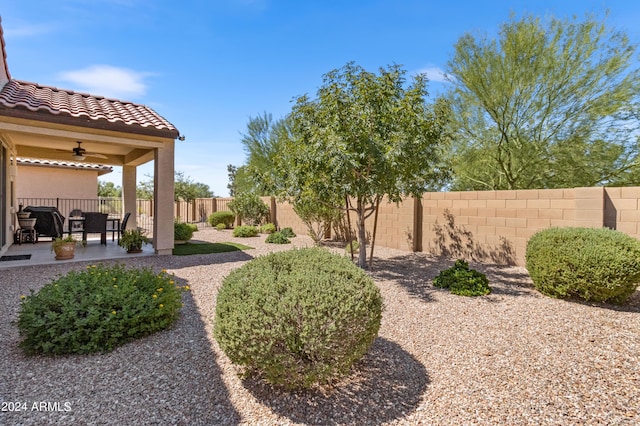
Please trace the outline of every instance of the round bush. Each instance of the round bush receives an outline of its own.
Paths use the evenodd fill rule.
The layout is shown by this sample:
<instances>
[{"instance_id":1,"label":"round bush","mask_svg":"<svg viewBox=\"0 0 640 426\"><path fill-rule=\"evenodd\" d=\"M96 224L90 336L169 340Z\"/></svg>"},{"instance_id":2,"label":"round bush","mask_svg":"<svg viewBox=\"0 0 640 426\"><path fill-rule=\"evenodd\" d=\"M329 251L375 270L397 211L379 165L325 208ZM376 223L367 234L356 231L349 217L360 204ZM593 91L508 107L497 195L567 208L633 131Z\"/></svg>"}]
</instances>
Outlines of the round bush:
<instances>
[{"instance_id":1,"label":"round bush","mask_svg":"<svg viewBox=\"0 0 640 426\"><path fill-rule=\"evenodd\" d=\"M225 229L228 227L223 223L219 223L215 226L216 230L220 231Z\"/></svg>"},{"instance_id":2,"label":"round bush","mask_svg":"<svg viewBox=\"0 0 640 426\"><path fill-rule=\"evenodd\" d=\"M241 225L243 226L238 226L234 228L233 232L233 236L236 237L252 237L257 236L259 232L257 227L253 226Z\"/></svg>"},{"instance_id":3,"label":"round bush","mask_svg":"<svg viewBox=\"0 0 640 426\"><path fill-rule=\"evenodd\" d=\"M133 339L150 334L169 327L178 317L181 305L181 287L176 286L172 277L165 272L157 273L149 269L126 269L121 265L109 266L93 265L82 271L72 271L44 286L36 293L23 297L17 323L22 340L21 347L29 354L55 354L105 352Z\"/></svg>"},{"instance_id":4,"label":"round bush","mask_svg":"<svg viewBox=\"0 0 640 426\"><path fill-rule=\"evenodd\" d=\"M197 225L181 222L174 222L174 240L181 241L187 241L191 239L195 231L197 231Z\"/></svg>"},{"instance_id":5,"label":"round bush","mask_svg":"<svg viewBox=\"0 0 640 426\"><path fill-rule=\"evenodd\" d=\"M528 242L526 253L526 265L535 287L542 293L552 297L577 297L588 300L617 303L623 303L634 293L640 282L640 241L620 232L604 228L551 228L539 232L532 236Z\"/></svg>"},{"instance_id":6,"label":"round bush","mask_svg":"<svg viewBox=\"0 0 640 426\"><path fill-rule=\"evenodd\" d=\"M293 231L291 227L285 227L280 231L284 236L288 238L292 238L296 237L296 235L294 231Z\"/></svg>"},{"instance_id":7,"label":"round bush","mask_svg":"<svg viewBox=\"0 0 640 426\"><path fill-rule=\"evenodd\" d=\"M220 346L233 363L242 367L245 374L261 377L270 383L288 388L308 388L318 384L325 384L348 373L352 365L367 352L377 335L380 325L383 298L372 279L345 257L340 257L320 248L308 248L269 254L252 260L226 277L218 294L214 335Z\"/></svg>"},{"instance_id":8,"label":"round bush","mask_svg":"<svg viewBox=\"0 0 640 426\"><path fill-rule=\"evenodd\" d=\"M220 211L212 213L208 218L208 221L211 226L216 228L220 223L224 224L226 228L231 228L235 220L235 213L228 211Z\"/></svg>"},{"instance_id":9,"label":"round bush","mask_svg":"<svg viewBox=\"0 0 640 426\"><path fill-rule=\"evenodd\" d=\"M261 226L260 231L262 233L271 234L275 232L276 232L276 228L275 224L271 223L268 223Z\"/></svg>"},{"instance_id":10,"label":"round bush","mask_svg":"<svg viewBox=\"0 0 640 426\"><path fill-rule=\"evenodd\" d=\"M466 261L459 258L451 268L440 272L438 276L434 278L433 282L434 286L449 289L454 294L464 296L480 296L489 294L491 290L488 284L488 280L485 274L470 268Z\"/></svg>"},{"instance_id":11,"label":"round bush","mask_svg":"<svg viewBox=\"0 0 640 426\"><path fill-rule=\"evenodd\" d=\"M267 236L265 243L282 244L289 244L291 241L285 236L280 232L275 232Z\"/></svg>"}]
</instances>

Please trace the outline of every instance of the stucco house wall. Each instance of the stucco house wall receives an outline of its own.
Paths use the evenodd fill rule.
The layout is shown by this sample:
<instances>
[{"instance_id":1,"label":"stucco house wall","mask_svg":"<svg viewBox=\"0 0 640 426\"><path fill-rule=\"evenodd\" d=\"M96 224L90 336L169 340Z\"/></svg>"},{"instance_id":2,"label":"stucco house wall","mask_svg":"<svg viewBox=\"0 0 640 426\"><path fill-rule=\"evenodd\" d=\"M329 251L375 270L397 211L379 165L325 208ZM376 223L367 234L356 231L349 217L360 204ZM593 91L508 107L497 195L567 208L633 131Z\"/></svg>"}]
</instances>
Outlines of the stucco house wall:
<instances>
[{"instance_id":1,"label":"stucco house wall","mask_svg":"<svg viewBox=\"0 0 640 426\"><path fill-rule=\"evenodd\" d=\"M98 171L68 167L47 167L30 165L26 165L18 163L17 169L16 192L16 198L56 198L79 199L92 199L97 198L98 175Z\"/></svg>"}]
</instances>

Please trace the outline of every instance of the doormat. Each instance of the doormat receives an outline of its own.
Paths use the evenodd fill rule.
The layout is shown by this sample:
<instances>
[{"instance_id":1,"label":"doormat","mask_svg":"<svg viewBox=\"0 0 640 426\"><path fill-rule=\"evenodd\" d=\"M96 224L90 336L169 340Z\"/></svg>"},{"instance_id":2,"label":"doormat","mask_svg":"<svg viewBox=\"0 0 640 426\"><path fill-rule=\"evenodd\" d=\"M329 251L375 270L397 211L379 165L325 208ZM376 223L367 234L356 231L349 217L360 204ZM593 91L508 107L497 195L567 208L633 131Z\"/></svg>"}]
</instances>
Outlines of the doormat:
<instances>
[{"instance_id":1,"label":"doormat","mask_svg":"<svg viewBox=\"0 0 640 426\"><path fill-rule=\"evenodd\" d=\"M0 261L7 261L24 260L28 260L31 258L31 254L26 254L22 255L8 255L2 256L0 257Z\"/></svg>"}]
</instances>

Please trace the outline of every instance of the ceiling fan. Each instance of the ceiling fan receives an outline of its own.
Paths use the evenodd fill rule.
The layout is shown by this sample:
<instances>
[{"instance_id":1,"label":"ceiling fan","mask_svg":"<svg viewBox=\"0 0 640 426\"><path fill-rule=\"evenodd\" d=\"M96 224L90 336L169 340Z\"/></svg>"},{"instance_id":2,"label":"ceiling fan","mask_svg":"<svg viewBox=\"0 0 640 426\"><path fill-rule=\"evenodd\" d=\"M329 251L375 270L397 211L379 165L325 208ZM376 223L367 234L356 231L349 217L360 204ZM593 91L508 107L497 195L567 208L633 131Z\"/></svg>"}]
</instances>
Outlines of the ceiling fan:
<instances>
[{"instance_id":1,"label":"ceiling fan","mask_svg":"<svg viewBox=\"0 0 640 426\"><path fill-rule=\"evenodd\" d=\"M102 154L85 152L87 151L85 149L81 147L81 141L77 141L78 146L73 148L72 151L73 151L72 156L75 160L79 161L83 161L87 157L93 157L98 158L107 159L108 157Z\"/></svg>"}]
</instances>

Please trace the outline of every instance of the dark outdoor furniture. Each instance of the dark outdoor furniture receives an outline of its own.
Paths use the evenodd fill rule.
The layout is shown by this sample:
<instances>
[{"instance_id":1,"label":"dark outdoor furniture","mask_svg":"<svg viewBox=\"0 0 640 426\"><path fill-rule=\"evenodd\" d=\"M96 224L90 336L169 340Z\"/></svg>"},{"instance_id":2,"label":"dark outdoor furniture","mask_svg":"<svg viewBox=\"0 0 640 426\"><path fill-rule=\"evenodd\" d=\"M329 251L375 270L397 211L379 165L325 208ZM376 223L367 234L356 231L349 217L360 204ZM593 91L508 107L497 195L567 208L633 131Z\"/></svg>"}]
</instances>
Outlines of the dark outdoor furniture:
<instances>
[{"instance_id":1,"label":"dark outdoor furniture","mask_svg":"<svg viewBox=\"0 0 640 426\"><path fill-rule=\"evenodd\" d=\"M37 236L42 236L54 238L59 238L63 236L65 219L56 207L42 206L28 206L23 210L31 213L30 218L35 218L36 219L35 229Z\"/></svg>"},{"instance_id":2,"label":"dark outdoor furniture","mask_svg":"<svg viewBox=\"0 0 640 426\"><path fill-rule=\"evenodd\" d=\"M118 241L119 243L120 237L126 228L127 223L131 213L129 212L124 215L121 224L119 218L108 218L108 227L107 231L112 233L112 240L113 242L116 232L118 236Z\"/></svg>"},{"instance_id":3,"label":"dark outdoor furniture","mask_svg":"<svg viewBox=\"0 0 640 426\"><path fill-rule=\"evenodd\" d=\"M69 213L68 224L68 230L69 234L83 232L83 220L77 220L82 218L82 210L78 209L74 209Z\"/></svg>"},{"instance_id":4,"label":"dark outdoor furniture","mask_svg":"<svg viewBox=\"0 0 640 426\"><path fill-rule=\"evenodd\" d=\"M101 237L100 240L101 244L106 245L107 224L107 220L108 214L104 213L92 212L86 212L82 214L84 218L83 229L83 241L86 245L87 238L87 234L94 233L99 233Z\"/></svg>"}]
</instances>

